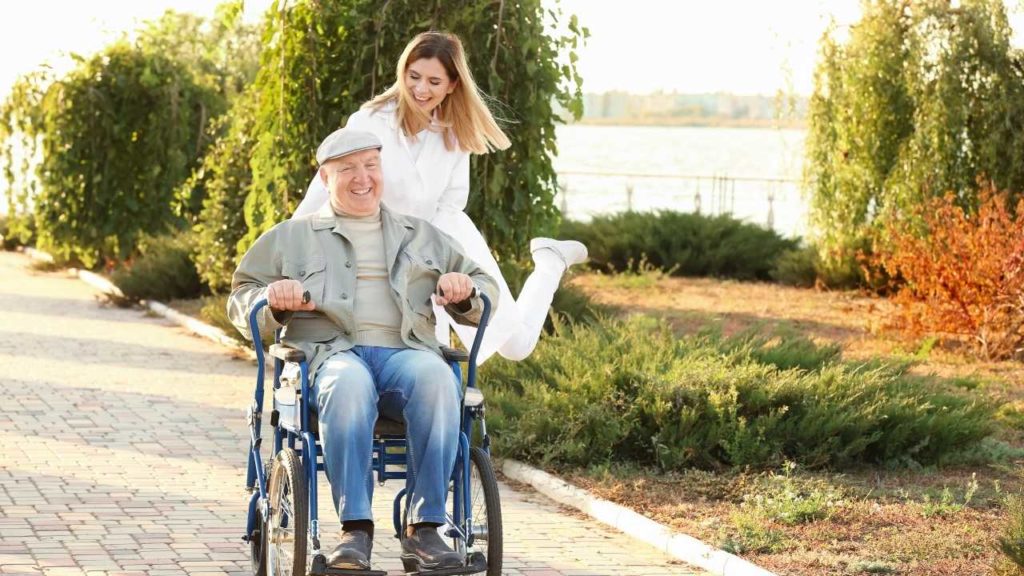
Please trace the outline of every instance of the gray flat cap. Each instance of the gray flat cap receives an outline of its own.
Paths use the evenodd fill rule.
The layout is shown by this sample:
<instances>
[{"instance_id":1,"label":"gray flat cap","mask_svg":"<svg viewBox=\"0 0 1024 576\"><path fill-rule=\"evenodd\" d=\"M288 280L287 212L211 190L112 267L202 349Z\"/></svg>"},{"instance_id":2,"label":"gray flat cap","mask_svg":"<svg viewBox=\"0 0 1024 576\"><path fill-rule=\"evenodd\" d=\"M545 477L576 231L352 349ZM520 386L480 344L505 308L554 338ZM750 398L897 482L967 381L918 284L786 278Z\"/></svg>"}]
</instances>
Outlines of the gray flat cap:
<instances>
[{"instance_id":1,"label":"gray flat cap","mask_svg":"<svg viewBox=\"0 0 1024 576\"><path fill-rule=\"evenodd\" d=\"M368 149L382 149L382 143L373 133L346 128L342 128L333 132L325 138L318 148L316 154L317 165L322 165L329 160Z\"/></svg>"}]
</instances>

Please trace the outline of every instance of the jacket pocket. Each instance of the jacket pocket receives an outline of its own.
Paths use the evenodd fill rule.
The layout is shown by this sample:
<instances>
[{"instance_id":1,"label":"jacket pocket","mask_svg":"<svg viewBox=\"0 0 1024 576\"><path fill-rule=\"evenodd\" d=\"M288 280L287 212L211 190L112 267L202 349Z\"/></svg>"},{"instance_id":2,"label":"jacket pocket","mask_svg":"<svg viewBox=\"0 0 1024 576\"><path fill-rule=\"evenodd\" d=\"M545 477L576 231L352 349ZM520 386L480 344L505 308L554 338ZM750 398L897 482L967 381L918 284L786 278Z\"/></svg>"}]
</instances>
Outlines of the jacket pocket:
<instances>
[{"instance_id":1,"label":"jacket pocket","mask_svg":"<svg viewBox=\"0 0 1024 576\"><path fill-rule=\"evenodd\" d=\"M435 292L439 278L445 271L444 263L439 258L429 253L406 250L401 258L405 269L400 276L405 288L405 294L410 303L414 304L417 311L424 306L430 307L429 298Z\"/></svg>"},{"instance_id":2,"label":"jacket pocket","mask_svg":"<svg viewBox=\"0 0 1024 576\"><path fill-rule=\"evenodd\" d=\"M287 260L282 263L282 273L285 277L299 281L305 290L310 292L311 298L318 306L323 303L326 285L326 263L324 257L316 256L305 260Z\"/></svg>"}]
</instances>

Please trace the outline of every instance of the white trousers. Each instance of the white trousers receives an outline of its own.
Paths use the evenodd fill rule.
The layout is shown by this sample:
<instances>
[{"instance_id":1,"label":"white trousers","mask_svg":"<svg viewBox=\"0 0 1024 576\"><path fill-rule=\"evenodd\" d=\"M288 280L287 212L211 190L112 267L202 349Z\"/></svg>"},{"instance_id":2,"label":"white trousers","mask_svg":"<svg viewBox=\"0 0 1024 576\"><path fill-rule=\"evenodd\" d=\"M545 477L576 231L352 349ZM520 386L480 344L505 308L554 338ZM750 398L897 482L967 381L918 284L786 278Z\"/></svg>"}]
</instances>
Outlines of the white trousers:
<instances>
[{"instance_id":1,"label":"white trousers","mask_svg":"<svg viewBox=\"0 0 1024 576\"><path fill-rule=\"evenodd\" d=\"M518 298L513 299L505 281L500 277L496 278L502 290L496 310L492 311L492 320L476 362L480 365L495 352L510 360L517 361L526 358L536 347L555 293L559 286L564 272L564 267L560 262L541 259L524 284ZM455 323L443 308L435 305L434 310L437 319L436 336L442 344L450 343L449 327L454 328L464 346L469 349L477 332L475 328Z\"/></svg>"}]
</instances>

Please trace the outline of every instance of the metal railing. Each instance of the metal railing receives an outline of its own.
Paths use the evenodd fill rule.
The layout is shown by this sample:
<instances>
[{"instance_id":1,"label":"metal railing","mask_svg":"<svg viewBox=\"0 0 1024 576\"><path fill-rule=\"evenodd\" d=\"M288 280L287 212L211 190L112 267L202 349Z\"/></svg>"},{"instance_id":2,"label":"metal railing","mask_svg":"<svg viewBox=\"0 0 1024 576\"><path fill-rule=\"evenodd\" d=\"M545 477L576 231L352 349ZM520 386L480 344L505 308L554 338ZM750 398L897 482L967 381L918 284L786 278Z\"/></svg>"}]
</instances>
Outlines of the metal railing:
<instances>
[{"instance_id":1,"label":"metal railing","mask_svg":"<svg viewBox=\"0 0 1024 576\"><path fill-rule=\"evenodd\" d=\"M566 217L579 220L588 220L594 216L626 211L644 211L665 209L714 215L727 214L748 221L762 224L785 235L801 234L805 228L805 205L800 192L801 180L788 178L756 177L720 175L640 173L592 171L559 171L558 175L560 188L556 202Z\"/></svg>"}]
</instances>

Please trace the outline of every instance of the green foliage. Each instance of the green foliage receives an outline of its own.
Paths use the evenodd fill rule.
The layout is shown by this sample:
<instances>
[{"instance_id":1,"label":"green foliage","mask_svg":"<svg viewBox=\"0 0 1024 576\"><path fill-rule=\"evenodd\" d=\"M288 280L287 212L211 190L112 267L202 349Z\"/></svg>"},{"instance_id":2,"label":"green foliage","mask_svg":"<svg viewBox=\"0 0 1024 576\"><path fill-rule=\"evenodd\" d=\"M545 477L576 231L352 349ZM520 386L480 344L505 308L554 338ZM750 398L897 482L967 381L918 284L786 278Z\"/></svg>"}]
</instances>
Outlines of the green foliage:
<instances>
[{"instance_id":1,"label":"green foliage","mask_svg":"<svg viewBox=\"0 0 1024 576\"><path fill-rule=\"evenodd\" d=\"M774 267L769 274L772 279L781 284L805 288L813 287L818 279L818 270L821 262L818 249L811 245L804 245L783 252L778 256Z\"/></svg>"},{"instance_id":2,"label":"green foliage","mask_svg":"<svg viewBox=\"0 0 1024 576\"><path fill-rule=\"evenodd\" d=\"M998 540L998 547L1004 556L1004 560L1007 564L1001 574L1019 574L1024 573L1024 495L1016 494L1007 497L1005 504L1006 519Z\"/></svg>"},{"instance_id":3,"label":"green foliage","mask_svg":"<svg viewBox=\"0 0 1024 576\"><path fill-rule=\"evenodd\" d=\"M826 483L800 480L794 474L798 466L792 462L785 462L782 467L782 474L772 473L763 479L752 493L744 495L740 508L742 512L762 521L776 522L787 525L805 524L830 517L843 502L842 493Z\"/></svg>"},{"instance_id":4,"label":"green foliage","mask_svg":"<svg viewBox=\"0 0 1024 576\"><path fill-rule=\"evenodd\" d=\"M233 109L230 125L225 135L216 141L204 158L201 165L182 186L183 190L202 189L204 198L198 222L194 227L197 237L196 266L202 279L214 293L222 293L230 289L231 277L241 255L248 246L243 240L246 231L244 209L247 192L251 184L251 173L246 155L253 145L251 137L251 114L246 113L245 108L253 103L253 99L242 97ZM226 116L221 118L225 122L230 118Z\"/></svg>"},{"instance_id":5,"label":"green foliage","mask_svg":"<svg viewBox=\"0 0 1024 576\"><path fill-rule=\"evenodd\" d=\"M139 255L113 272L111 279L114 284L118 286L127 298L135 300L148 299L166 302L172 299L197 297L201 290L201 284L192 257L194 246L194 238L188 234L176 235L167 235L143 238L138 247Z\"/></svg>"},{"instance_id":6,"label":"green foliage","mask_svg":"<svg viewBox=\"0 0 1024 576\"><path fill-rule=\"evenodd\" d=\"M841 355L841 345L834 343L819 345L805 335L785 326L779 326L771 333L765 333L756 327L721 341L718 347L729 353L739 352L762 364L772 365L781 370L796 368L811 371L833 363L839 360Z\"/></svg>"},{"instance_id":7,"label":"green foliage","mask_svg":"<svg viewBox=\"0 0 1024 576\"><path fill-rule=\"evenodd\" d=\"M226 105L215 111L207 111L210 121L203 120L202 124L208 128L203 141L211 142L226 132L227 117L220 115L229 104L236 102L256 76L259 54L259 35L257 29L242 22L243 4L240 0L232 0L218 5L214 17L209 21L191 14L168 11L158 19L144 23L137 43L141 50L164 55L187 68L196 83L220 95ZM205 173L210 163L204 155L204 165L176 190L173 208L176 214L192 225L196 222L207 194ZM220 161L226 161L221 153Z\"/></svg>"},{"instance_id":8,"label":"green foliage","mask_svg":"<svg viewBox=\"0 0 1024 576\"><path fill-rule=\"evenodd\" d=\"M35 201L35 217L39 227L39 246L63 260L77 258L90 268L102 258L123 259L130 255L141 233L162 230L172 222L169 208L174 187L187 176L202 150L202 127L198 122L215 102L215 95L192 82L185 68L162 56L142 53L120 42L88 60L62 80L51 85L41 103L45 129L41 134L43 158L39 171L41 190Z\"/></svg>"},{"instance_id":9,"label":"green foliage","mask_svg":"<svg viewBox=\"0 0 1024 576\"><path fill-rule=\"evenodd\" d=\"M240 333L227 316L227 295L212 295L201 298L201 308L199 312L200 319L209 324L222 330L226 334L244 344L248 342Z\"/></svg>"},{"instance_id":10,"label":"green foliage","mask_svg":"<svg viewBox=\"0 0 1024 576\"><path fill-rule=\"evenodd\" d=\"M934 386L908 375L902 366L847 365L835 361L835 354L825 350L812 355L820 363L781 361L792 354L775 354L769 349L792 350L792 346L774 341L743 346L705 335L676 340L667 324L640 316L624 321L603 319L589 324L557 325L558 337L543 339L530 357L518 363L493 361L484 365L482 377L489 394L491 429L503 454L539 463L585 466L607 462L626 462L675 470L691 467L776 467L787 459L809 468L841 468L866 463L904 462L935 463L948 454L973 446L993 432L992 407L935 391ZM758 358L811 367L784 369Z\"/></svg>"},{"instance_id":11,"label":"green foliage","mask_svg":"<svg viewBox=\"0 0 1024 576\"><path fill-rule=\"evenodd\" d=\"M925 494L921 506L921 512L924 517L943 516L950 516L959 513L970 504L979 486L976 477L973 473L972 477L965 487L962 499L957 497L947 485L942 490L935 498L930 494Z\"/></svg>"},{"instance_id":12,"label":"green foliage","mask_svg":"<svg viewBox=\"0 0 1024 576\"><path fill-rule=\"evenodd\" d=\"M328 3L275 3L269 12L262 34L263 53L247 107L232 113L233 120L246 126L227 130L237 142L250 142L248 148L229 147L242 156L231 170L212 174L206 185L229 191L238 183L249 183L244 204L245 230L238 248L242 253L257 236L292 213L314 173L314 150L326 134L342 125L359 106L394 82L396 63L403 47L415 34L428 29L444 29L459 35L467 48L470 66L481 89L493 98L492 107L511 133L512 148L472 159L469 213L499 255L513 259L521 255L531 237L550 229L558 220L553 198L556 188L551 156L555 153L555 102L577 116L582 112L580 82L572 52L586 33L571 18L568 33L556 33L544 25L549 16L539 0L515 3L477 2L422 3L409 0L381 3L370 0L348 0ZM227 261L216 242L217 250L200 249L202 260L218 264L204 270L205 279L222 286L228 281L210 278ZM200 220L206 230L223 229L234 224L216 217L230 217L229 211L207 211ZM559 67L559 55L567 53L569 64ZM233 169L248 165L249 176Z\"/></svg>"},{"instance_id":13,"label":"green foliage","mask_svg":"<svg viewBox=\"0 0 1024 576\"><path fill-rule=\"evenodd\" d=\"M0 215L0 238L2 238L0 249L7 250L12 250L18 246L29 245L34 238L34 231L31 227L24 229L19 233L11 228L12 219L5 215Z\"/></svg>"},{"instance_id":14,"label":"green foliage","mask_svg":"<svg viewBox=\"0 0 1024 576\"><path fill-rule=\"evenodd\" d=\"M245 43L240 20L240 1L221 6L212 28L205 28L201 19L169 12L139 32L137 42L117 41L92 57L78 57L78 66L60 79L43 70L21 77L0 111L4 172L9 185L6 193L12 216L12 230L23 239L34 224L38 229L38 245L62 260L80 260L87 268L105 260L108 264L131 257L142 234L158 234L193 217L202 197L176 197L175 189L190 174L210 142L206 130L211 119L227 110L227 102L247 76L244 51L256 49L254 42Z\"/></svg>"},{"instance_id":15,"label":"green foliage","mask_svg":"<svg viewBox=\"0 0 1024 576\"><path fill-rule=\"evenodd\" d=\"M738 555L751 554L773 554L781 552L789 548L792 544L781 530L767 525L762 518L752 515L739 512L731 514L730 520L733 527L733 533L727 535L720 540L719 547L729 553Z\"/></svg>"},{"instance_id":16,"label":"green foliage","mask_svg":"<svg viewBox=\"0 0 1024 576\"><path fill-rule=\"evenodd\" d=\"M813 94L809 104L805 175L811 194L811 217L821 239L822 257L836 269L855 270L854 258L877 232L876 225L889 214L899 214L928 198L952 191L965 206L973 206L977 198L977 177L984 175L1000 189L1024 191L1024 57L1009 45L1010 32L1003 3L997 0L968 0L955 6L944 0L909 2L902 0L874 0L864 3L863 19L850 30L849 41L839 45L830 29L822 38Z\"/></svg>"},{"instance_id":17,"label":"green foliage","mask_svg":"<svg viewBox=\"0 0 1024 576\"><path fill-rule=\"evenodd\" d=\"M797 241L783 238L773 231L723 215L715 216L669 211L661 211L654 213L629 212L595 217L590 223L562 222L561 236L578 239L588 246L591 264L613 270L630 270L644 262L656 268L670 270L674 275L724 277L744 280L769 279L775 262L781 254L796 247Z\"/></svg>"}]
</instances>

